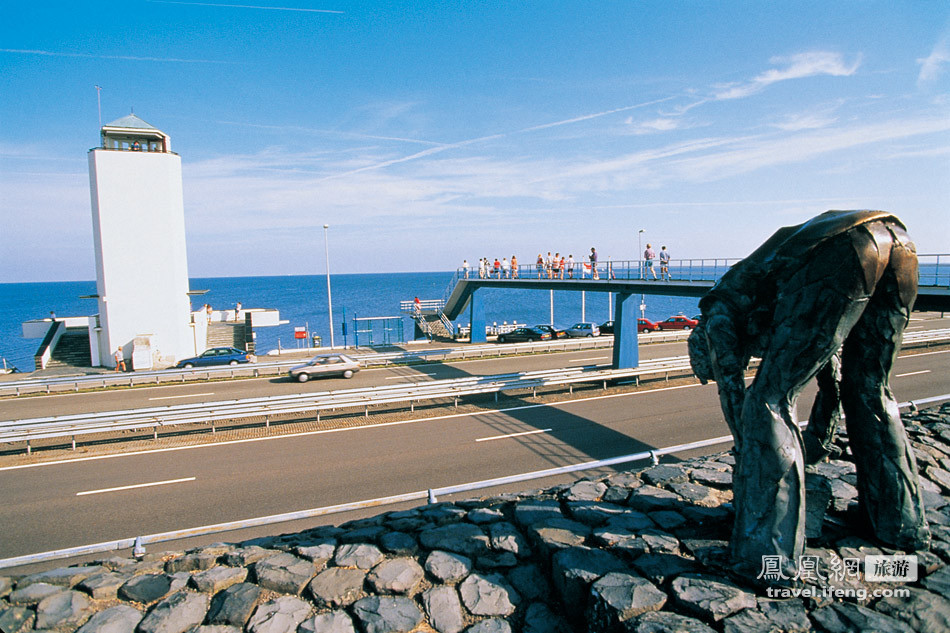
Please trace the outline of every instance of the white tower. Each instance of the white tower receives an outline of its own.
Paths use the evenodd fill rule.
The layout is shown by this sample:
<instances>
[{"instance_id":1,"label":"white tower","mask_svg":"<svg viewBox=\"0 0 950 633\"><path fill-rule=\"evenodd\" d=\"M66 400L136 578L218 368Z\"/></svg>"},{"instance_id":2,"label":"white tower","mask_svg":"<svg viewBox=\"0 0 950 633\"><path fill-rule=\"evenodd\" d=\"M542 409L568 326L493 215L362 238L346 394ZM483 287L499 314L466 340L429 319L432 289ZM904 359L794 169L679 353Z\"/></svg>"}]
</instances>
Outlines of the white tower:
<instances>
[{"instance_id":1,"label":"white tower","mask_svg":"<svg viewBox=\"0 0 950 633\"><path fill-rule=\"evenodd\" d=\"M170 138L165 134L132 114L101 127L101 147L89 151L89 169L99 311L98 354L101 365L114 366L116 348L122 348L125 359L131 358L135 339L150 342L150 357L160 364L166 364L195 353L194 333L191 324L180 156L170 151Z\"/></svg>"}]
</instances>

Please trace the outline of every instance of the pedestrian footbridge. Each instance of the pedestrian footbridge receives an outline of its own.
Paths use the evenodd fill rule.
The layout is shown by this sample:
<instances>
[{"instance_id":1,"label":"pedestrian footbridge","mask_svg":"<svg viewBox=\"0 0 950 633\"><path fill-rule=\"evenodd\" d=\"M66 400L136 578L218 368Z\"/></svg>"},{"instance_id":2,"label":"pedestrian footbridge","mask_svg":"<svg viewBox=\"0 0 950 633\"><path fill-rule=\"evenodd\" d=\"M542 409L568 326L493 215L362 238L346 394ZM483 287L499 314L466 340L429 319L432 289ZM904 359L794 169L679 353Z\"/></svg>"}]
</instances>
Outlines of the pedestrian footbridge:
<instances>
[{"instance_id":1,"label":"pedestrian footbridge","mask_svg":"<svg viewBox=\"0 0 950 633\"><path fill-rule=\"evenodd\" d=\"M602 261L594 267L579 263L568 269L534 265L519 266L513 269L487 270L481 277L476 269L461 268L456 271L443 299L423 302L411 308L423 314L438 314L435 319L450 323L467 312L470 319L473 344L486 341L486 322L482 298L485 292L495 288L613 293L615 322L613 364L615 370L638 367L637 322L640 295L694 297L703 297L738 259L689 259L671 261L668 270L662 272L657 264L653 269L641 261ZM950 254L919 255L920 271L917 300L914 309L918 311L950 311Z\"/></svg>"}]
</instances>

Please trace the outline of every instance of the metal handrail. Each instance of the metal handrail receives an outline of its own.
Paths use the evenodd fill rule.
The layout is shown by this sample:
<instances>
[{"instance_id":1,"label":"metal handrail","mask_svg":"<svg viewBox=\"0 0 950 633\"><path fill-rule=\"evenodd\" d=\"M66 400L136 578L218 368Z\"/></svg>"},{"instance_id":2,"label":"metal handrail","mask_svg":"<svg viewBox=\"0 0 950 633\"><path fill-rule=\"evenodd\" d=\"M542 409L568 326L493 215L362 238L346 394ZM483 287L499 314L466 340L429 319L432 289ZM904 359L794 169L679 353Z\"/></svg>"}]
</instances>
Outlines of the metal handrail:
<instances>
[{"instance_id":1,"label":"metal handrail","mask_svg":"<svg viewBox=\"0 0 950 633\"><path fill-rule=\"evenodd\" d=\"M145 545L177 540L330 515L351 511L426 499L429 504L437 503L439 496L468 492L577 472L600 469L627 463L648 460L657 465L660 456L689 451L732 442L734 437L727 435L611 458L456 485L432 488L425 490L336 505L202 526L43 552L4 559L0 559L0 569L20 566L85 555L133 548L137 555L145 554ZM938 396L900 403L899 408L918 408L950 399L950 393Z\"/></svg>"}]
</instances>

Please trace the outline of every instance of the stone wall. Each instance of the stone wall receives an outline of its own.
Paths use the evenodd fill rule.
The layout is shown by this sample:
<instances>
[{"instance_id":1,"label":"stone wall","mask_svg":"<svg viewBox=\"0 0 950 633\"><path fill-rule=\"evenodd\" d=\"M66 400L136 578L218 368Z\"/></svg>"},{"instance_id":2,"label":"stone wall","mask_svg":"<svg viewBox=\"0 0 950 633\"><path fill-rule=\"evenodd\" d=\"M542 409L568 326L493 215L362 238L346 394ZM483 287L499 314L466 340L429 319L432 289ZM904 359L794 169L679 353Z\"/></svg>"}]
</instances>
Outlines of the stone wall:
<instances>
[{"instance_id":1,"label":"stone wall","mask_svg":"<svg viewBox=\"0 0 950 633\"><path fill-rule=\"evenodd\" d=\"M842 457L808 469L808 555L816 564L801 577L802 597L775 600L755 578L736 577L728 566L727 544L731 525L731 457L729 453L586 480L548 490L425 506L331 527L176 552L149 553L140 560L114 557L83 566L59 568L19 578L0 576L0 633L22 633L30 630L123 633L279 633L436 631L446 633L613 631L645 632L874 631L948 631L950 625L950 406L904 417L917 457L934 539L930 551L918 553L920 579L909 584L868 583L863 573L836 575L836 561L862 559L869 554L893 554L863 537L856 509L855 470L842 435ZM905 597L874 595L898 588L909 590Z\"/></svg>"}]
</instances>

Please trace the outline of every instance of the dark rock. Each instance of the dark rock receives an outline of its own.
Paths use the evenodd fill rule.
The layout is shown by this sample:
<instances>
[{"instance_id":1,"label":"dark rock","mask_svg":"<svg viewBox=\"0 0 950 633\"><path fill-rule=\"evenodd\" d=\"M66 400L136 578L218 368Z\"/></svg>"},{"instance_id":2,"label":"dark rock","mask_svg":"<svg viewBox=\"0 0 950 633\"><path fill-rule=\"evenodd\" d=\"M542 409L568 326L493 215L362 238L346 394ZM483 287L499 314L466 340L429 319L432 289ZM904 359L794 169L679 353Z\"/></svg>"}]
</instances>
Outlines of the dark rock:
<instances>
[{"instance_id":1,"label":"dark rock","mask_svg":"<svg viewBox=\"0 0 950 633\"><path fill-rule=\"evenodd\" d=\"M491 618L489 619L481 620L466 630L466 633L512 633L511 627L506 620L496 618Z\"/></svg>"},{"instance_id":2,"label":"dark rock","mask_svg":"<svg viewBox=\"0 0 950 633\"><path fill-rule=\"evenodd\" d=\"M696 483L687 482L669 484L669 489L677 494L691 504L698 505L702 507L716 507L722 503L720 496L721 492L707 486Z\"/></svg>"},{"instance_id":3,"label":"dark rock","mask_svg":"<svg viewBox=\"0 0 950 633\"><path fill-rule=\"evenodd\" d=\"M531 548L526 539L512 523L502 522L493 523L488 526L489 542L492 549L498 551L509 552L521 558L527 557L531 555Z\"/></svg>"},{"instance_id":4,"label":"dark rock","mask_svg":"<svg viewBox=\"0 0 950 633\"><path fill-rule=\"evenodd\" d=\"M271 601L263 603L258 607L249 620L246 626L247 633L294 633L299 625L311 615L312 608L309 603L295 596L281 596Z\"/></svg>"},{"instance_id":5,"label":"dark rock","mask_svg":"<svg viewBox=\"0 0 950 633\"><path fill-rule=\"evenodd\" d=\"M374 545L363 543L346 543L337 547L334 559L335 565L343 567L354 567L365 570L369 570L383 560L384 556L380 549Z\"/></svg>"},{"instance_id":6,"label":"dark rock","mask_svg":"<svg viewBox=\"0 0 950 633\"><path fill-rule=\"evenodd\" d=\"M326 613L322 613L304 621L298 628L298 633L355 633L353 621L345 611L339 610Z\"/></svg>"},{"instance_id":7,"label":"dark rock","mask_svg":"<svg viewBox=\"0 0 950 633\"><path fill-rule=\"evenodd\" d=\"M527 530L529 539L545 558L560 550L585 544L586 539L591 533L590 527L580 523L566 519L553 519L544 522L531 525Z\"/></svg>"},{"instance_id":8,"label":"dark rock","mask_svg":"<svg viewBox=\"0 0 950 633\"><path fill-rule=\"evenodd\" d=\"M950 598L950 567L945 566L923 578L921 582L925 589L945 598Z\"/></svg>"},{"instance_id":9,"label":"dark rock","mask_svg":"<svg viewBox=\"0 0 950 633\"><path fill-rule=\"evenodd\" d=\"M430 553L425 562L425 569L437 579L446 583L454 583L460 581L468 575L472 569L472 561L468 557L454 553L437 550Z\"/></svg>"},{"instance_id":10,"label":"dark rock","mask_svg":"<svg viewBox=\"0 0 950 633\"><path fill-rule=\"evenodd\" d=\"M133 633L143 617L142 613L128 605L118 605L99 612L92 616L83 626L78 629L77 633Z\"/></svg>"},{"instance_id":11,"label":"dark rock","mask_svg":"<svg viewBox=\"0 0 950 633\"><path fill-rule=\"evenodd\" d=\"M170 574L181 572L189 572L206 570L212 568L216 565L220 555L216 553L199 552L186 555L166 562L165 567L165 571Z\"/></svg>"},{"instance_id":12,"label":"dark rock","mask_svg":"<svg viewBox=\"0 0 950 633\"><path fill-rule=\"evenodd\" d=\"M801 600L771 600L759 598L757 609L746 609L724 620L723 625L724 633L757 633L761 631L773 631L785 633L807 633L813 629Z\"/></svg>"},{"instance_id":13,"label":"dark rock","mask_svg":"<svg viewBox=\"0 0 950 633\"><path fill-rule=\"evenodd\" d=\"M559 502L554 500L526 500L515 505L514 516L517 523L523 527L527 527L543 521L548 521L552 519L561 519L566 518L561 511L561 506Z\"/></svg>"},{"instance_id":14,"label":"dark rock","mask_svg":"<svg viewBox=\"0 0 950 633\"><path fill-rule=\"evenodd\" d=\"M432 626L440 633L457 633L464 628L464 615L458 594L453 587L445 586L437 586L422 593L422 604Z\"/></svg>"},{"instance_id":15,"label":"dark rock","mask_svg":"<svg viewBox=\"0 0 950 633\"><path fill-rule=\"evenodd\" d=\"M607 489L607 485L601 482L591 481L577 481L566 489L562 494L562 498L568 501L595 501L601 498Z\"/></svg>"},{"instance_id":16,"label":"dark rock","mask_svg":"<svg viewBox=\"0 0 950 633\"><path fill-rule=\"evenodd\" d=\"M625 570L626 566L616 557L603 550L580 547L572 547L559 552L554 556L551 567L552 580L563 604L573 605L576 614L582 614L590 588L594 581L610 572Z\"/></svg>"},{"instance_id":17,"label":"dark rock","mask_svg":"<svg viewBox=\"0 0 950 633\"><path fill-rule=\"evenodd\" d=\"M470 556L476 556L486 554L490 551L488 538L481 528L473 524L463 523L464 524L446 525L423 531L419 536L419 541L427 550L444 550Z\"/></svg>"},{"instance_id":18,"label":"dark rock","mask_svg":"<svg viewBox=\"0 0 950 633\"><path fill-rule=\"evenodd\" d=\"M79 583L76 587L90 595L93 599L100 600L109 600L117 598L118 589L129 579L126 575L107 571L88 578Z\"/></svg>"},{"instance_id":19,"label":"dark rock","mask_svg":"<svg viewBox=\"0 0 950 633\"><path fill-rule=\"evenodd\" d=\"M257 585L249 583L238 583L227 588L214 596L211 602L207 618L209 624L231 625L243 629L256 606L262 590Z\"/></svg>"},{"instance_id":20,"label":"dark rock","mask_svg":"<svg viewBox=\"0 0 950 633\"><path fill-rule=\"evenodd\" d=\"M692 613L707 621L719 621L743 609L755 608L757 603L754 594L744 590L730 582L694 574L685 574L674 579L671 585L672 594L678 603Z\"/></svg>"},{"instance_id":21,"label":"dark rock","mask_svg":"<svg viewBox=\"0 0 950 633\"><path fill-rule=\"evenodd\" d=\"M471 522L477 524L485 524L503 520L505 518L504 514L501 510L492 508L479 508L469 511L466 518Z\"/></svg>"},{"instance_id":22,"label":"dark rock","mask_svg":"<svg viewBox=\"0 0 950 633\"><path fill-rule=\"evenodd\" d=\"M658 465L647 469L640 472L640 477L644 480L654 485L666 485L685 482L688 480L688 473L682 466L664 465Z\"/></svg>"},{"instance_id":23,"label":"dark rock","mask_svg":"<svg viewBox=\"0 0 950 633\"><path fill-rule=\"evenodd\" d=\"M22 589L36 583L44 583L67 588L71 588L83 580L91 576L101 573L106 570L102 567L97 565L95 566L86 566L63 568L59 568L30 575L20 579L17 582L17 589Z\"/></svg>"},{"instance_id":24,"label":"dark rock","mask_svg":"<svg viewBox=\"0 0 950 633\"><path fill-rule=\"evenodd\" d=\"M207 593L215 594L235 584L244 582L248 574L248 570L244 568L220 567L216 567L211 569L194 574L190 580L192 585L200 591Z\"/></svg>"},{"instance_id":25,"label":"dark rock","mask_svg":"<svg viewBox=\"0 0 950 633\"><path fill-rule=\"evenodd\" d=\"M541 571L536 564L529 564L517 567L511 570L507 575L508 580L518 593L522 597L526 600L549 600L552 594L552 589L548 579Z\"/></svg>"},{"instance_id":26,"label":"dark rock","mask_svg":"<svg viewBox=\"0 0 950 633\"><path fill-rule=\"evenodd\" d=\"M146 604L162 599L170 592L172 580L167 574L150 574L134 577L120 587L117 593L119 597L125 600Z\"/></svg>"},{"instance_id":27,"label":"dark rock","mask_svg":"<svg viewBox=\"0 0 950 633\"><path fill-rule=\"evenodd\" d=\"M697 571L698 567L695 561L676 555L647 553L634 560L633 565L642 575L656 584L662 585L669 579L683 573Z\"/></svg>"},{"instance_id":28,"label":"dark rock","mask_svg":"<svg viewBox=\"0 0 950 633\"><path fill-rule=\"evenodd\" d=\"M501 569L506 569L514 567L518 564L518 560L516 556L510 552L497 552L485 556L481 556L476 559L476 566L479 570L486 571L491 571Z\"/></svg>"},{"instance_id":29,"label":"dark rock","mask_svg":"<svg viewBox=\"0 0 950 633\"><path fill-rule=\"evenodd\" d=\"M0 608L0 632L5 633L23 633L33 628L33 624L35 619L35 614L33 610L26 607L13 606L5 609Z\"/></svg>"},{"instance_id":30,"label":"dark rock","mask_svg":"<svg viewBox=\"0 0 950 633\"><path fill-rule=\"evenodd\" d=\"M415 538L409 534L402 532L395 531L393 532L388 532L380 536L379 540L379 544L382 549L392 554L400 556L409 556L418 552L419 547Z\"/></svg>"},{"instance_id":31,"label":"dark rock","mask_svg":"<svg viewBox=\"0 0 950 633\"><path fill-rule=\"evenodd\" d=\"M424 572L421 566L412 558L395 558L385 560L372 569L367 578L371 586L379 593L394 594L412 594L424 578Z\"/></svg>"},{"instance_id":32,"label":"dark rock","mask_svg":"<svg viewBox=\"0 0 950 633\"><path fill-rule=\"evenodd\" d=\"M264 559L277 554L276 550L266 549L252 544L252 546L237 548L223 555L222 560L226 565L233 566L247 566Z\"/></svg>"},{"instance_id":33,"label":"dark rock","mask_svg":"<svg viewBox=\"0 0 950 633\"><path fill-rule=\"evenodd\" d=\"M8 599L11 605L35 605L47 597L66 591L63 587L44 583L34 583L23 588L19 588L11 593Z\"/></svg>"},{"instance_id":34,"label":"dark rock","mask_svg":"<svg viewBox=\"0 0 950 633\"><path fill-rule=\"evenodd\" d=\"M676 510L683 504L683 500L675 493L652 486L645 485L632 492L628 500L628 504L635 509L648 513L659 510Z\"/></svg>"},{"instance_id":35,"label":"dark rock","mask_svg":"<svg viewBox=\"0 0 950 633\"><path fill-rule=\"evenodd\" d=\"M289 553L283 553L259 561L253 564L254 572L257 582L262 588L289 594L299 594L316 573L316 567L313 562L299 558Z\"/></svg>"},{"instance_id":36,"label":"dark rock","mask_svg":"<svg viewBox=\"0 0 950 633\"><path fill-rule=\"evenodd\" d=\"M700 484L722 488L731 488L732 484L732 473L708 468L699 468L690 471L690 475L693 481Z\"/></svg>"},{"instance_id":37,"label":"dark rock","mask_svg":"<svg viewBox=\"0 0 950 633\"><path fill-rule=\"evenodd\" d=\"M548 605L538 602L532 602L525 610L524 624L521 630L524 633L572 633L572 629L567 621L562 617L554 612Z\"/></svg>"},{"instance_id":38,"label":"dark rock","mask_svg":"<svg viewBox=\"0 0 950 633\"><path fill-rule=\"evenodd\" d=\"M829 633L851 633L857 631L873 631L877 633L906 633L907 627L904 623L862 606L849 603L841 602L822 607L812 611L810 617Z\"/></svg>"},{"instance_id":39,"label":"dark rock","mask_svg":"<svg viewBox=\"0 0 950 633\"><path fill-rule=\"evenodd\" d=\"M667 601L667 595L644 578L626 573L611 572L600 578L591 585L588 605L587 624L590 631L614 631L619 629L621 623L647 612L660 610Z\"/></svg>"},{"instance_id":40,"label":"dark rock","mask_svg":"<svg viewBox=\"0 0 950 633\"><path fill-rule=\"evenodd\" d=\"M423 615L419 608L413 600L402 596L370 596L357 601L352 608L352 612L366 633L407 633L417 627L423 620Z\"/></svg>"},{"instance_id":41,"label":"dark rock","mask_svg":"<svg viewBox=\"0 0 950 633\"><path fill-rule=\"evenodd\" d=\"M308 590L318 606L335 607L348 606L365 595L363 589L366 574L364 570L333 567L321 572L309 583Z\"/></svg>"},{"instance_id":42,"label":"dark rock","mask_svg":"<svg viewBox=\"0 0 950 633\"><path fill-rule=\"evenodd\" d=\"M501 575L489 574L484 575L473 573L460 584L459 590L463 603L472 614L479 616L507 616L514 612L516 606L520 601L520 597Z\"/></svg>"},{"instance_id":43,"label":"dark rock","mask_svg":"<svg viewBox=\"0 0 950 633\"><path fill-rule=\"evenodd\" d=\"M209 599L207 595L187 592L182 591L171 595L155 605L139 624L137 628L138 633L183 633L203 622L208 611Z\"/></svg>"},{"instance_id":44,"label":"dark rock","mask_svg":"<svg viewBox=\"0 0 950 633\"><path fill-rule=\"evenodd\" d=\"M624 623L624 631L628 633L717 633L713 629L696 619L671 612L670 611L647 613Z\"/></svg>"},{"instance_id":45,"label":"dark rock","mask_svg":"<svg viewBox=\"0 0 950 633\"><path fill-rule=\"evenodd\" d=\"M649 517L656 525L665 530L671 530L681 526L686 523L686 519L679 513L671 510L660 510L649 514Z\"/></svg>"},{"instance_id":46,"label":"dark rock","mask_svg":"<svg viewBox=\"0 0 950 633\"><path fill-rule=\"evenodd\" d=\"M907 624L915 631L927 632L950 631L950 600L925 590L914 587L901 586L910 592L910 597L900 597L894 596L882 598L874 606L875 610Z\"/></svg>"}]
</instances>

